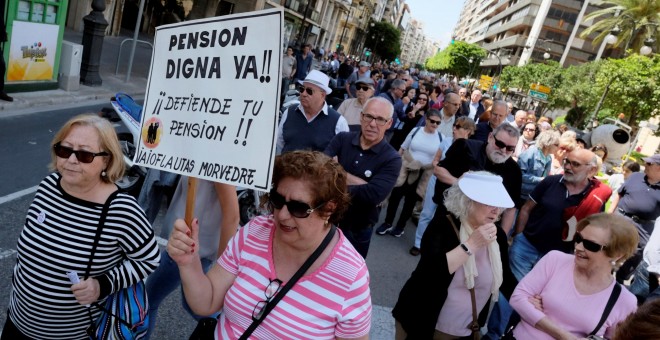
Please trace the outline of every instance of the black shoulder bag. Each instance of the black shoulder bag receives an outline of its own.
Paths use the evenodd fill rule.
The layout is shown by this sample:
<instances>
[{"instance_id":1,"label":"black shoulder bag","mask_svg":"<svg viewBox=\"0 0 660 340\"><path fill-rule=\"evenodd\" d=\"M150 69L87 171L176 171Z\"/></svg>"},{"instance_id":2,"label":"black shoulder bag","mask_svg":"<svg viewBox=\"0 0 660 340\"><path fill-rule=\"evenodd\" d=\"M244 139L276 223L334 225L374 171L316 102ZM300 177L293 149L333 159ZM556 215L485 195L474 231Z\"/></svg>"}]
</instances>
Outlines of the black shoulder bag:
<instances>
[{"instance_id":1,"label":"black shoulder bag","mask_svg":"<svg viewBox=\"0 0 660 340\"><path fill-rule=\"evenodd\" d=\"M304 274L309 268L318 258L328 245L334 236L337 227L333 225L330 230L321 243L292 277L281 289L263 308L262 315L258 318L254 318L252 323L238 340L247 340L254 331L266 317L275 307L276 305ZM197 326L189 340L199 340L214 339L214 333L218 319L206 318L199 321Z\"/></svg>"},{"instance_id":2,"label":"black shoulder bag","mask_svg":"<svg viewBox=\"0 0 660 340\"><path fill-rule=\"evenodd\" d=\"M600 329L603 325L609 315L615 304L621 292L621 284L616 283L606 305L600 320L598 324L594 330L587 335L587 337L594 336ZM521 319L518 313L514 311L510 318L504 334L500 339L507 340L514 340L516 339L513 334L513 331Z\"/></svg>"}]
</instances>

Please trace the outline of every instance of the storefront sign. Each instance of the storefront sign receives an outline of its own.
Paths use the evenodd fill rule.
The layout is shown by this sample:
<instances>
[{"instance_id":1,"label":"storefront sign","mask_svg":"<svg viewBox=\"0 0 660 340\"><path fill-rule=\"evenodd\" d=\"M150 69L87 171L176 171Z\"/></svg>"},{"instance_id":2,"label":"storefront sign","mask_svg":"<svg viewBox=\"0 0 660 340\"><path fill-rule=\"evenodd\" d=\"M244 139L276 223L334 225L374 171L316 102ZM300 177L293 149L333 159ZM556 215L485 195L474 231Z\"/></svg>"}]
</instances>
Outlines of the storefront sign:
<instances>
[{"instance_id":1,"label":"storefront sign","mask_svg":"<svg viewBox=\"0 0 660 340\"><path fill-rule=\"evenodd\" d=\"M60 27L58 25L18 21L13 21L12 32L10 47L9 58L7 65L7 82L29 81L42 80L52 80L55 63L55 58L57 51L58 36Z\"/></svg>"}]
</instances>

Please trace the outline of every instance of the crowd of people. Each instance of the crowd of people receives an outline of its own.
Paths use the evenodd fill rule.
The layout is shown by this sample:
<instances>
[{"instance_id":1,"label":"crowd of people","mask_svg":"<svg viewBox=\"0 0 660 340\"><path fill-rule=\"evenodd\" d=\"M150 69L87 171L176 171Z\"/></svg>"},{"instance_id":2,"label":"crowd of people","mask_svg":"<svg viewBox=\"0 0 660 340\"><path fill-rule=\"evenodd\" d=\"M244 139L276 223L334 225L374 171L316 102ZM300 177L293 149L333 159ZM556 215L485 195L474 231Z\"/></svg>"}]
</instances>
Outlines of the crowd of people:
<instances>
[{"instance_id":1,"label":"crowd of people","mask_svg":"<svg viewBox=\"0 0 660 340\"><path fill-rule=\"evenodd\" d=\"M463 339L478 333L489 339L579 339L591 336L635 340L636 324L649 337L648 317L658 318L660 259L660 233L654 230L660 215L660 153L643 159L644 172L635 161L624 163L622 177L602 177L608 149L603 144L590 147L566 126L553 126L551 120L453 82L400 69L394 65L355 60L332 52L326 73L314 69L309 45L296 55L288 48L282 62L282 90L296 84L301 102L286 109L279 122L272 186L261 202L267 213L239 228L236 187L200 180L196 192L196 219L184 221L188 177L178 180L162 226L169 239L166 251L159 251L149 219L136 199L118 191L113 182L122 174L121 153L112 125L93 115L79 116L66 123L51 143L52 173L41 182L19 238L8 314L1 339L87 339L86 329L102 312L95 306L114 293L145 279L151 318L146 337L152 336L160 302L180 285L185 309L198 320L214 320L202 338L233 339L250 336L261 339L368 339L372 312L369 271L365 262L373 235L401 237L417 211L419 218L410 254L420 260L401 290L393 311L396 339ZM346 97L337 109L327 104L327 97L337 90ZM66 272L78 273L80 283L69 282Z\"/></svg>"}]
</instances>

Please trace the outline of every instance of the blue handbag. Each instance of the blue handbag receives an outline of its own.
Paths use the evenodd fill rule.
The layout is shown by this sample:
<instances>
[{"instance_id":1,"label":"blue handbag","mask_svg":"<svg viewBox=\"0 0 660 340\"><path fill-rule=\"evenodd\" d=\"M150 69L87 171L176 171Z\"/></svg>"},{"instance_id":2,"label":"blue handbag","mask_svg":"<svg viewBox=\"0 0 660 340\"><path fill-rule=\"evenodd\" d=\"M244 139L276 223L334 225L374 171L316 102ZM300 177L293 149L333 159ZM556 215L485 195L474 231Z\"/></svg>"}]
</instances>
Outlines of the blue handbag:
<instances>
[{"instance_id":1,"label":"blue handbag","mask_svg":"<svg viewBox=\"0 0 660 340\"><path fill-rule=\"evenodd\" d=\"M91 324L87 329L87 333L92 340L110 339L125 340L135 340L144 338L149 327L148 300L144 282L141 280L136 283L113 293L108 296L103 306L97 302L92 303L93 306L101 310L101 315L95 320L92 319L91 306L88 312L91 320ZM85 278L89 277L93 260L93 256L100 240L101 234L111 201L116 197L117 191L109 197L104 205L99 222L85 275Z\"/></svg>"}]
</instances>

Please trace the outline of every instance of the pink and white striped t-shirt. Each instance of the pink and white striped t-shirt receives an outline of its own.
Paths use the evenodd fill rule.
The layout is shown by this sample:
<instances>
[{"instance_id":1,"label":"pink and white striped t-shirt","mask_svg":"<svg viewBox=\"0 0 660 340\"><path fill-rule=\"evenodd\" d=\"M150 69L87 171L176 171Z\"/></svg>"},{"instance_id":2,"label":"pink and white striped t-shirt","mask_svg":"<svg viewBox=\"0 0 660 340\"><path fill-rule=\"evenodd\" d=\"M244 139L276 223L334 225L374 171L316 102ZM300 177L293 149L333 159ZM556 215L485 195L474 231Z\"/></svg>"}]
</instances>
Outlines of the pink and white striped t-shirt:
<instances>
[{"instance_id":1,"label":"pink and white striped t-shirt","mask_svg":"<svg viewBox=\"0 0 660 340\"><path fill-rule=\"evenodd\" d=\"M253 333L251 339L332 339L336 337L357 338L369 333L371 318L371 302L369 284L369 274L365 261L338 229L340 239L325 262L313 273L304 276L293 286ZM275 228L272 216L263 216L254 219L240 230L229 243L227 249L218 260L218 264L237 277L225 296L223 309L216 331L216 339L238 339L252 322L252 314L256 304L265 299L265 288L276 275L273 262L272 241Z\"/></svg>"}]
</instances>

